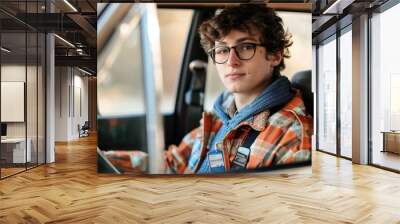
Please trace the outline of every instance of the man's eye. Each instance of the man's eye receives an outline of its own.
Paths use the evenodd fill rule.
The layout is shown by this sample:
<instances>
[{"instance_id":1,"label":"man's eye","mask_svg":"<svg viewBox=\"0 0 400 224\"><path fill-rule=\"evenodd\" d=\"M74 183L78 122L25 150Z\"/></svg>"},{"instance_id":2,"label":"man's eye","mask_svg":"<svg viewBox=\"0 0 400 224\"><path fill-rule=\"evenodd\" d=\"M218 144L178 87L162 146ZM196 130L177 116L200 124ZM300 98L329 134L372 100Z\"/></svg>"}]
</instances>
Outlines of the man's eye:
<instances>
[{"instance_id":1,"label":"man's eye","mask_svg":"<svg viewBox=\"0 0 400 224\"><path fill-rule=\"evenodd\" d=\"M216 50L215 48L215 53L218 54L228 54L229 53L229 49L227 48L217 48Z\"/></svg>"},{"instance_id":2,"label":"man's eye","mask_svg":"<svg viewBox=\"0 0 400 224\"><path fill-rule=\"evenodd\" d=\"M250 44L243 44L239 46L239 48L241 51L252 50L254 49L254 45Z\"/></svg>"}]
</instances>

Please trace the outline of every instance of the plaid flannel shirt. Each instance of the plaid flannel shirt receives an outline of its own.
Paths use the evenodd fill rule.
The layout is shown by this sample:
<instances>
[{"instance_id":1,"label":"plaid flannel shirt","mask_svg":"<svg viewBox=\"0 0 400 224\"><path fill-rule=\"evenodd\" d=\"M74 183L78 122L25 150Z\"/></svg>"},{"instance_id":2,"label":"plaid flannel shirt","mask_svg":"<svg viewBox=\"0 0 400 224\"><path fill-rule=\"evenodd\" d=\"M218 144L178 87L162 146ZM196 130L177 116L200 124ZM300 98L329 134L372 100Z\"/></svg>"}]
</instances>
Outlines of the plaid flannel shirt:
<instances>
[{"instance_id":1,"label":"plaid flannel shirt","mask_svg":"<svg viewBox=\"0 0 400 224\"><path fill-rule=\"evenodd\" d=\"M235 156L238 149L244 142L251 128L260 132L250 147L250 154L246 169L252 169L264 167L270 167L275 165L288 164L307 161L311 161L311 137L313 130L313 121L311 116L306 113L305 107L300 92L297 90L295 96L281 109L270 116L270 111L266 110L255 115L252 118L242 122L228 133L220 144L216 144L218 148L224 150L225 170L229 172L231 164ZM214 113L204 112L199 127L193 130L184 137L179 146L171 145L165 153L167 169L175 173L196 173L210 148L210 144L214 136L222 125L222 121L216 117Z\"/></svg>"}]
</instances>

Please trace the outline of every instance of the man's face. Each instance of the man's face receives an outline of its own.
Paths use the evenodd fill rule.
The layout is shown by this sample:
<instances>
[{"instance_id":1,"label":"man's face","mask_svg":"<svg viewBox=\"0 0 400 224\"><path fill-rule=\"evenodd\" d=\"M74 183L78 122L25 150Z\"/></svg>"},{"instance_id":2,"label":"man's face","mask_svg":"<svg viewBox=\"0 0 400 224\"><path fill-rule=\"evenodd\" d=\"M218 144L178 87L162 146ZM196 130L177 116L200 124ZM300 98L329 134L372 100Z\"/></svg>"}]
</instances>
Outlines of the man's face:
<instances>
[{"instance_id":1,"label":"man's face","mask_svg":"<svg viewBox=\"0 0 400 224\"><path fill-rule=\"evenodd\" d=\"M255 53L251 59L247 60L240 60L239 57L233 49L230 50L227 61L223 64L215 64L220 78L227 89L232 93L247 94L256 94L261 92L271 81L273 72L273 68L279 64L282 58L279 53L275 55L267 55L266 48L262 46L256 46ZM232 30L230 33L220 40L215 42L215 46L226 46L231 47L246 43L261 44L261 34L258 32L251 32L256 35L252 35L246 32L242 32L237 30Z\"/></svg>"}]
</instances>

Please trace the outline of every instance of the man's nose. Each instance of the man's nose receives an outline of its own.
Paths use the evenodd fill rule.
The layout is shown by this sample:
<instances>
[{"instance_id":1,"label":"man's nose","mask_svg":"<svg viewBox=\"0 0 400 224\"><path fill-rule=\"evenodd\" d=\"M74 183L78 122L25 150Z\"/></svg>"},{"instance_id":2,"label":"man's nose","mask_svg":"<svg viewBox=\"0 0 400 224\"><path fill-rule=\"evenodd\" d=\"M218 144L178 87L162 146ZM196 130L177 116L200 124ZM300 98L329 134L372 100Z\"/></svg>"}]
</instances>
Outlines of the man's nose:
<instances>
[{"instance_id":1,"label":"man's nose","mask_svg":"<svg viewBox=\"0 0 400 224\"><path fill-rule=\"evenodd\" d=\"M230 66L235 67L235 66L239 66L241 62L237 55L235 50L232 48L230 51L228 58L227 64Z\"/></svg>"}]
</instances>

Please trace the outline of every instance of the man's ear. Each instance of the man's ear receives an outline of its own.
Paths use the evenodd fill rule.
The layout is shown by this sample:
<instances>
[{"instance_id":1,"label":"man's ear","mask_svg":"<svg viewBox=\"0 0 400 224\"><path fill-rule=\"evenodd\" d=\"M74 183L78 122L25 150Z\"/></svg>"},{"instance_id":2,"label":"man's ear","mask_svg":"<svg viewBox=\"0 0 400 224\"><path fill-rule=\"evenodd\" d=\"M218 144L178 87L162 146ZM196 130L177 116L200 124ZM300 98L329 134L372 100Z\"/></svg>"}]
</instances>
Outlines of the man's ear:
<instances>
[{"instance_id":1,"label":"man's ear","mask_svg":"<svg viewBox=\"0 0 400 224\"><path fill-rule=\"evenodd\" d=\"M269 60L270 62L273 67L278 66L281 62L283 57L282 52L280 49L279 51L276 51L278 52L268 54L267 58L268 62Z\"/></svg>"}]
</instances>

